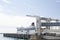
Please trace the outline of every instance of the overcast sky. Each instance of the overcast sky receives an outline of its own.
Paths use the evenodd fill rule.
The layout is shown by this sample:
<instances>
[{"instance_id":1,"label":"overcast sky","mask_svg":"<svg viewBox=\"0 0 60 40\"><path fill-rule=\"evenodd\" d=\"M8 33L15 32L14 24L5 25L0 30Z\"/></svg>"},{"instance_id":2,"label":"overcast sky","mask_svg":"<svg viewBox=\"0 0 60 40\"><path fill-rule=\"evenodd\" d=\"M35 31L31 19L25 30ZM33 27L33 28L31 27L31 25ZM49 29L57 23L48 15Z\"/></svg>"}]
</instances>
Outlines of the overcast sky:
<instances>
[{"instance_id":1,"label":"overcast sky","mask_svg":"<svg viewBox=\"0 0 60 40\"><path fill-rule=\"evenodd\" d=\"M41 16L54 18L58 18L59 20L60 16L60 0L0 0L0 27L7 26L16 26L17 23L17 26L20 26L21 20L20 22L21 17L19 16L24 16L28 14L29 15L36 15ZM27 19L31 20L29 18L25 18ZM18 20L17 21L17 19L18 19ZM24 19L24 20L25 20L26 19ZM32 20L33 20L33 19L32 18ZM30 22L29 21L29 23L30 23Z\"/></svg>"}]
</instances>

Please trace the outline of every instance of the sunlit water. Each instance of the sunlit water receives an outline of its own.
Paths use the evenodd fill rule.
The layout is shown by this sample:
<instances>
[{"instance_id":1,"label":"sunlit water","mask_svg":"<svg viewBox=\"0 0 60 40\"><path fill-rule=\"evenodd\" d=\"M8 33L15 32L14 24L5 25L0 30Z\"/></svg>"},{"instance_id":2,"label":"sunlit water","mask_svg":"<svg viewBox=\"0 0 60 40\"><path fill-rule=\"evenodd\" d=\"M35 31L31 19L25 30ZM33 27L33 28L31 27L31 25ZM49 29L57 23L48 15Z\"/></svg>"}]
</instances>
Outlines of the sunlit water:
<instances>
[{"instance_id":1,"label":"sunlit water","mask_svg":"<svg viewBox=\"0 0 60 40\"><path fill-rule=\"evenodd\" d=\"M25 40L23 39L13 38L7 37L3 37L3 34L0 34L0 40Z\"/></svg>"}]
</instances>

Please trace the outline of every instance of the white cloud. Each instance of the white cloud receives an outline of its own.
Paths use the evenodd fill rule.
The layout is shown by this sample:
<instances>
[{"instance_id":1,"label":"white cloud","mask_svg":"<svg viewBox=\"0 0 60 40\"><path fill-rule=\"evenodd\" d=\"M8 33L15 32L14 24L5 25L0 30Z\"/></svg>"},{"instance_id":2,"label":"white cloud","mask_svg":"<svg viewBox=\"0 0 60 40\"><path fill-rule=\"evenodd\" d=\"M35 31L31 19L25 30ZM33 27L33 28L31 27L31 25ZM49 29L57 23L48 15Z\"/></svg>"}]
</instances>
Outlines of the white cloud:
<instances>
[{"instance_id":1,"label":"white cloud","mask_svg":"<svg viewBox=\"0 0 60 40\"><path fill-rule=\"evenodd\" d=\"M2 6L3 5L0 5L0 9Z\"/></svg>"},{"instance_id":2,"label":"white cloud","mask_svg":"<svg viewBox=\"0 0 60 40\"><path fill-rule=\"evenodd\" d=\"M0 5L0 11L3 11L3 7L4 6Z\"/></svg>"},{"instance_id":3,"label":"white cloud","mask_svg":"<svg viewBox=\"0 0 60 40\"><path fill-rule=\"evenodd\" d=\"M1 0L4 2L9 4L10 2L10 0Z\"/></svg>"},{"instance_id":4,"label":"white cloud","mask_svg":"<svg viewBox=\"0 0 60 40\"><path fill-rule=\"evenodd\" d=\"M27 27L27 26L31 25L32 22L36 22L35 19L36 18L24 17L20 16L16 16L6 15L5 13L1 12L0 13L0 33L16 33L16 27L21 27L23 24L23 27Z\"/></svg>"},{"instance_id":5,"label":"white cloud","mask_svg":"<svg viewBox=\"0 0 60 40\"><path fill-rule=\"evenodd\" d=\"M25 17L18 16L14 16L6 15L2 13L0 13L0 26L4 26L2 25L6 26L11 27L20 27L22 25L26 27L27 26L28 26L33 22L35 22L35 18Z\"/></svg>"}]
</instances>

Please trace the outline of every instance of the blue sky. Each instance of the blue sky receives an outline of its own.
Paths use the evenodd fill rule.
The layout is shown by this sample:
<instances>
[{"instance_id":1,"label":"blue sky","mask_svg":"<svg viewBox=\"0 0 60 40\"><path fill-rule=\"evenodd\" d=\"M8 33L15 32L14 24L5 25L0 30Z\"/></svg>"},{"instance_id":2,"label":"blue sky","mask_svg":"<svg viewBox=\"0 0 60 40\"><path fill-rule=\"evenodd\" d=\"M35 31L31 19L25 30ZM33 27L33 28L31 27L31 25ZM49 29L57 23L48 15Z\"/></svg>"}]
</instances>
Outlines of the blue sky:
<instances>
[{"instance_id":1,"label":"blue sky","mask_svg":"<svg viewBox=\"0 0 60 40\"><path fill-rule=\"evenodd\" d=\"M15 15L19 16L17 15L22 16L20 15L24 16L28 14L31 15L37 15L42 16L55 18L59 18L60 14L59 16L60 12L60 0L0 0L0 6L1 6L3 7L0 9L4 9L1 11L5 13L4 14L10 15L14 15L17 16Z\"/></svg>"},{"instance_id":2,"label":"blue sky","mask_svg":"<svg viewBox=\"0 0 60 40\"><path fill-rule=\"evenodd\" d=\"M15 24L15 27L17 23L17 26L21 26L19 25L21 21L18 21L21 19L20 16L33 15L41 16L55 18L60 19L60 0L0 0L0 28L2 25L6 26L10 25L8 26L14 26ZM28 19L28 18L27 17L27 19ZM17 19L18 19L18 20L17 21ZM24 18L24 20L25 20L25 19ZM29 20L30 20L30 19L29 18ZM33 19L32 18L32 20L33 20ZM3 27L2 26L2 28L3 28Z\"/></svg>"}]
</instances>

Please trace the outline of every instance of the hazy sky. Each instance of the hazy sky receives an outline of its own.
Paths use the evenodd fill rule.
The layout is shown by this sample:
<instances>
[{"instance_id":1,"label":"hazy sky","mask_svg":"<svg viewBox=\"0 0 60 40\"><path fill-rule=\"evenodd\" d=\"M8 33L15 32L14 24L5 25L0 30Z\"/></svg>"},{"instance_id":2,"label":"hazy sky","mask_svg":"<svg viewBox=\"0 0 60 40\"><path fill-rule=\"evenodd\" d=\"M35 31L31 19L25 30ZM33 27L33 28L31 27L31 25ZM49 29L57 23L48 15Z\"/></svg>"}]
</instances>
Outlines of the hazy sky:
<instances>
[{"instance_id":1,"label":"hazy sky","mask_svg":"<svg viewBox=\"0 0 60 40\"><path fill-rule=\"evenodd\" d=\"M60 0L0 0L0 12L1 12L8 15L16 15L14 16L18 15L16 16L20 15L18 16L24 16L28 14L33 15L37 15L41 16L50 17L59 18L60 14L59 16L60 12Z\"/></svg>"},{"instance_id":2,"label":"hazy sky","mask_svg":"<svg viewBox=\"0 0 60 40\"><path fill-rule=\"evenodd\" d=\"M24 16L28 14L29 15L35 15L48 17L57 18L59 19L60 17L60 0L0 0L0 26L3 26L1 25L5 26L9 26L13 25L11 26L15 25L16 26L15 24L20 25L18 24L22 21L20 21L21 17L19 16ZM27 19L28 19L28 18L27 17ZM18 19L18 20L17 21L17 19Z\"/></svg>"}]
</instances>

